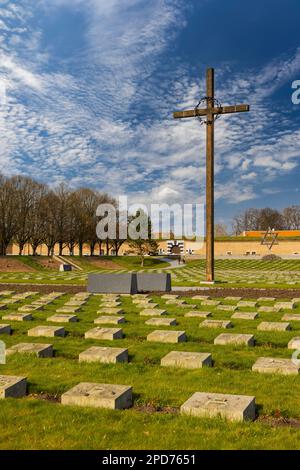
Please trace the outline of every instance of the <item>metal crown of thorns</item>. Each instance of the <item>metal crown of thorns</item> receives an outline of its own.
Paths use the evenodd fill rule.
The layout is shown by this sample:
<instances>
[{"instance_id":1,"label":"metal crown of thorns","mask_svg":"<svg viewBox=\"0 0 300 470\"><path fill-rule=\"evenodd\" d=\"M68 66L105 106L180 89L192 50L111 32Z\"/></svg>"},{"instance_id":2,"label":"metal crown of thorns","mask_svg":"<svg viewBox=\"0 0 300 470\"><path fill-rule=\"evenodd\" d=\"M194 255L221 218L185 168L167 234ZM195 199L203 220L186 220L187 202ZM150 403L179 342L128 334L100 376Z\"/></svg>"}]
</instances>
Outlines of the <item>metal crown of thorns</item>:
<instances>
[{"instance_id":1,"label":"metal crown of thorns","mask_svg":"<svg viewBox=\"0 0 300 470\"><path fill-rule=\"evenodd\" d=\"M216 115L215 113L213 118L215 122L221 115L221 111L222 105L219 100L214 98L208 97L202 97L194 109L195 113L195 118L196 116L201 124L208 124L208 120L203 118L200 116L196 115L196 112L202 105L208 103L206 102L210 102L212 103L214 107L219 109L219 111Z\"/></svg>"}]
</instances>

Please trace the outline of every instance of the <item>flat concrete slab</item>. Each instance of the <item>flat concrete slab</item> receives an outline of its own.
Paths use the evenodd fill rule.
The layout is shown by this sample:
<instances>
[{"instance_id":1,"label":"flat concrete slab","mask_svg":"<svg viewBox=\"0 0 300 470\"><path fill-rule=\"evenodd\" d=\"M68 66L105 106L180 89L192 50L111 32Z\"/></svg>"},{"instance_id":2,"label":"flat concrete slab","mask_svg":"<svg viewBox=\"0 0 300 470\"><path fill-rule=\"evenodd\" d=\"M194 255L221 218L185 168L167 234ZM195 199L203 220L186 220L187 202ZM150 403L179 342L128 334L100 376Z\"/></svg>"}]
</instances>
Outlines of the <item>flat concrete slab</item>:
<instances>
[{"instance_id":1,"label":"flat concrete slab","mask_svg":"<svg viewBox=\"0 0 300 470\"><path fill-rule=\"evenodd\" d=\"M65 335L65 329L62 327L49 326L45 326L41 325L43 326L38 326L28 330L28 336L37 337L41 336L46 337L53 337L57 336L64 337Z\"/></svg>"},{"instance_id":2,"label":"flat concrete slab","mask_svg":"<svg viewBox=\"0 0 300 470\"><path fill-rule=\"evenodd\" d=\"M123 333L122 329L112 328L103 328L97 327L90 330L85 333L85 338L88 339L110 340L122 339L123 337Z\"/></svg>"},{"instance_id":3,"label":"flat concrete slab","mask_svg":"<svg viewBox=\"0 0 300 470\"><path fill-rule=\"evenodd\" d=\"M264 331L286 331L291 330L291 326L289 323L283 322L262 322L257 326L257 330Z\"/></svg>"},{"instance_id":4,"label":"flat concrete slab","mask_svg":"<svg viewBox=\"0 0 300 470\"><path fill-rule=\"evenodd\" d=\"M84 300L72 300L71 302L71 300L64 304L64 307L72 307L70 308L76 307L74 308L78 307L82 307L86 305L88 303Z\"/></svg>"},{"instance_id":5,"label":"flat concrete slab","mask_svg":"<svg viewBox=\"0 0 300 470\"><path fill-rule=\"evenodd\" d=\"M184 316L190 318L188 317L194 318L192 317L199 318L206 318L211 317L212 313L211 312L203 311L198 311L194 310L194 311L187 312Z\"/></svg>"},{"instance_id":6,"label":"flat concrete slab","mask_svg":"<svg viewBox=\"0 0 300 470\"><path fill-rule=\"evenodd\" d=\"M298 348L300 351L300 337L294 337L296 338L292 338L289 342L288 345L288 349L293 349L297 350Z\"/></svg>"},{"instance_id":7,"label":"flat concrete slab","mask_svg":"<svg viewBox=\"0 0 300 470\"><path fill-rule=\"evenodd\" d=\"M32 314L12 313L10 313L3 316L2 315L2 320L15 321L29 321L33 320Z\"/></svg>"},{"instance_id":8,"label":"flat concrete slab","mask_svg":"<svg viewBox=\"0 0 300 470\"><path fill-rule=\"evenodd\" d=\"M285 314L284 316L283 314L282 320L285 321L300 321L300 314Z\"/></svg>"},{"instance_id":9,"label":"flat concrete slab","mask_svg":"<svg viewBox=\"0 0 300 470\"><path fill-rule=\"evenodd\" d=\"M185 342L186 340L186 336L185 331L181 331L159 330L155 330L147 336L147 341L152 342L170 343L174 343Z\"/></svg>"},{"instance_id":10,"label":"flat concrete slab","mask_svg":"<svg viewBox=\"0 0 300 470\"><path fill-rule=\"evenodd\" d=\"M201 305L206 306L217 306L221 304L221 302L219 301L213 300L209 300L210 299L206 300L202 300Z\"/></svg>"},{"instance_id":11,"label":"flat concrete slab","mask_svg":"<svg viewBox=\"0 0 300 470\"><path fill-rule=\"evenodd\" d=\"M217 305L217 310L223 311L234 312L237 310L237 307L233 305L219 305L218 307Z\"/></svg>"},{"instance_id":12,"label":"flat concrete slab","mask_svg":"<svg viewBox=\"0 0 300 470\"><path fill-rule=\"evenodd\" d=\"M160 304L149 302L147 303L139 303L134 305L138 308L145 309L154 309L158 307L159 305Z\"/></svg>"},{"instance_id":13,"label":"flat concrete slab","mask_svg":"<svg viewBox=\"0 0 300 470\"><path fill-rule=\"evenodd\" d=\"M172 318L151 318L145 322L146 325L159 326L174 326L177 324L176 319Z\"/></svg>"},{"instance_id":14,"label":"flat concrete slab","mask_svg":"<svg viewBox=\"0 0 300 470\"><path fill-rule=\"evenodd\" d=\"M189 415L198 417L209 418L221 417L231 421L238 421L240 422L248 420L255 420L255 397L251 396L233 395L214 393L204 393L196 392L193 396L182 405L180 410L181 414Z\"/></svg>"},{"instance_id":15,"label":"flat concrete slab","mask_svg":"<svg viewBox=\"0 0 300 470\"><path fill-rule=\"evenodd\" d=\"M121 306L121 303L119 302L109 302L105 301L107 302L102 302L99 307L102 308L116 308Z\"/></svg>"},{"instance_id":16,"label":"flat concrete slab","mask_svg":"<svg viewBox=\"0 0 300 470\"><path fill-rule=\"evenodd\" d=\"M230 321L224 320L212 320L208 319L210 320L205 320L201 323L200 323L199 327L214 328L219 328L228 329L233 327L232 323Z\"/></svg>"},{"instance_id":17,"label":"flat concrete slab","mask_svg":"<svg viewBox=\"0 0 300 470\"><path fill-rule=\"evenodd\" d=\"M254 312L235 312L231 317L231 319L235 319L250 320L254 320L258 318L259 317L258 313Z\"/></svg>"},{"instance_id":18,"label":"flat concrete slab","mask_svg":"<svg viewBox=\"0 0 300 470\"><path fill-rule=\"evenodd\" d=\"M291 359L280 358L260 357L255 363L252 367L253 371L261 373L277 374L288 375L299 375L300 365L296 365Z\"/></svg>"},{"instance_id":19,"label":"flat concrete slab","mask_svg":"<svg viewBox=\"0 0 300 470\"><path fill-rule=\"evenodd\" d=\"M166 314L167 313L166 310L158 309L144 309L138 314L141 316L161 316Z\"/></svg>"},{"instance_id":20,"label":"flat concrete slab","mask_svg":"<svg viewBox=\"0 0 300 470\"><path fill-rule=\"evenodd\" d=\"M257 309L257 311L260 313L277 313L279 311L278 307L272 306L262 306Z\"/></svg>"},{"instance_id":21,"label":"flat concrete slab","mask_svg":"<svg viewBox=\"0 0 300 470\"><path fill-rule=\"evenodd\" d=\"M0 324L0 334L9 334L10 336L11 332L11 326L6 324Z\"/></svg>"},{"instance_id":22,"label":"flat concrete slab","mask_svg":"<svg viewBox=\"0 0 300 470\"><path fill-rule=\"evenodd\" d=\"M257 301L240 301L237 303L237 307L242 308L247 307L252 308L256 308L257 306Z\"/></svg>"},{"instance_id":23,"label":"flat concrete slab","mask_svg":"<svg viewBox=\"0 0 300 470\"><path fill-rule=\"evenodd\" d=\"M221 334L215 338L214 343L216 345L237 345L254 346L255 342L255 339L253 335L249 334Z\"/></svg>"},{"instance_id":24,"label":"flat concrete slab","mask_svg":"<svg viewBox=\"0 0 300 470\"><path fill-rule=\"evenodd\" d=\"M280 310L291 310L297 307L295 302L276 302L275 307L276 307Z\"/></svg>"},{"instance_id":25,"label":"flat concrete slab","mask_svg":"<svg viewBox=\"0 0 300 470\"><path fill-rule=\"evenodd\" d=\"M0 375L0 399L11 398L20 398L26 396L27 384L27 380L23 377L3 375Z\"/></svg>"},{"instance_id":26,"label":"flat concrete slab","mask_svg":"<svg viewBox=\"0 0 300 470\"><path fill-rule=\"evenodd\" d=\"M119 274L113 273L109 274L95 273L90 273L88 276L88 284L87 291L93 293L124 293L133 294L137 293L137 275L134 273L129 273Z\"/></svg>"},{"instance_id":27,"label":"flat concrete slab","mask_svg":"<svg viewBox=\"0 0 300 470\"><path fill-rule=\"evenodd\" d=\"M225 297L226 302L227 301L231 301L238 302L242 300L242 297L234 296L229 296Z\"/></svg>"},{"instance_id":28,"label":"flat concrete slab","mask_svg":"<svg viewBox=\"0 0 300 470\"><path fill-rule=\"evenodd\" d=\"M112 308L104 307L97 311L98 314L106 314L117 315L121 315L125 312L122 309L118 308Z\"/></svg>"},{"instance_id":29,"label":"flat concrete slab","mask_svg":"<svg viewBox=\"0 0 300 470\"><path fill-rule=\"evenodd\" d=\"M80 383L62 395L61 402L64 405L82 406L112 409L124 409L132 407L132 387L121 385L90 383Z\"/></svg>"},{"instance_id":30,"label":"flat concrete slab","mask_svg":"<svg viewBox=\"0 0 300 470\"><path fill-rule=\"evenodd\" d=\"M56 309L56 313L64 313L68 314L69 313L73 314L81 311L81 308L79 307L69 307L66 306Z\"/></svg>"},{"instance_id":31,"label":"flat concrete slab","mask_svg":"<svg viewBox=\"0 0 300 470\"><path fill-rule=\"evenodd\" d=\"M179 305L177 306L185 305L187 302L184 300L179 298L177 299L170 299L166 301L166 305Z\"/></svg>"},{"instance_id":32,"label":"flat concrete slab","mask_svg":"<svg viewBox=\"0 0 300 470\"><path fill-rule=\"evenodd\" d=\"M62 323L67 323L76 322L78 321L78 317L76 315L60 314L56 314L49 317L48 316L47 321L51 322Z\"/></svg>"},{"instance_id":33,"label":"flat concrete slab","mask_svg":"<svg viewBox=\"0 0 300 470\"><path fill-rule=\"evenodd\" d=\"M167 300L172 299L176 298L175 299L179 298L179 296L174 294L175 295L171 294L164 294L165 295L161 296L162 299L166 299Z\"/></svg>"},{"instance_id":34,"label":"flat concrete slab","mask_svg":"<svg viewBox=\"0 0 300 470\"><path fill-rule=\"evenodd\" d=\"M256 300L258 300L258 302L272 302L276 301L276 298L272 297L260 297Z\"/></svg>"},{"instance_id":35,"label":"flat concrete slab","mask_svg":"<svg viewBox=\"0 0 300 470\"><path fill-rule=\"evenodd\" d=\"M117 348L107 347L98 347L94 346L79 354L79 362L89 362L112 363L121 363L128 362L128 349Z\"/></svg>"},{"instance_id":36,"label":"flat concrete slab","mask_svg":"<svg viewBox=\"0 0 300 470\"><path fill-rule=\"evenodd\" d=\"M7 305L5 304L0 304L0 310L6 310L7 309Z\"/></svg>"},{"instance_id":37,"label":"flat concrete slab","mask_svg":"<svg viewBox=\"0 0 300 470\"><path fill-rule=\"evenodd\" d=\"M51 344L29 343L20 343L13 346L12 346L6 350L6 355L8 356L16 353L27 354L34 354L36 357L41 358L46 358L53 357L53 347Z\"/></svg>"},{"instance_id":38,"label":"flat concrete slab","mask_svg":"<svg viewBox=\"0 0 300 470\"><path fill-rule=\"evenodd\" d=\"M97 324L118 324L125 323L125 319L124 317L112 316L106 316L104 315L94 320L94 323Z\"/></svg>"},{"instance_id":39,"label":"flat concrete slab","mask_svg":"<svg viewBox=\"0 0 300 470\"><path fill-rule=\"evenodd\" d=\"M176 351L172 351L161 359L161 366L170 367L174 367L188 369L195 369L205 367L212 367L212 357L210 353L186 352Z\"/></svg>"},{"instance_id":40,"label":"flat concrete slab","mask_svg":"<svg viewBox=\"0 0 300 470\"><path fill-rule=\"evenodd\" d=\"M18 308L19 313L20 312L25 312L23 313L37 311L41 311L43 310L43 306L36 306L29 304L31 305L25 305Z\"/></svg>"},{"instance_id":41,"label":"flat concrete slab","mask_svg":"<svg viewBox=\"0 0 300 470\"><path fill-rule=\"evenodd\" d=\"M192 297L192 300L211 300L211 297L206 295L196 295Z\"/></svg>"}]
</instances>

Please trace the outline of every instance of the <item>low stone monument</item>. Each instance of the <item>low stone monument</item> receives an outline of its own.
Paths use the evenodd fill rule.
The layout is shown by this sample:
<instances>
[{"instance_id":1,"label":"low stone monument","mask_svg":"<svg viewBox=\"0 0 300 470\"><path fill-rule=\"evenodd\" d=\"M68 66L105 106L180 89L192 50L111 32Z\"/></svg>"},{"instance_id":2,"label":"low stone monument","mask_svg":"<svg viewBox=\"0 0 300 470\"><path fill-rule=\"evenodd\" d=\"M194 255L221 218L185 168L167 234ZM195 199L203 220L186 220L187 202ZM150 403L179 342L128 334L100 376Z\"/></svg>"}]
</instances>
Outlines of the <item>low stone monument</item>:
<instances>
[{"instance_id":1,"label":"low stone monument","mask_svg":"<svg viewBox=\"0 0 300 470\"><path fill-rule=\"evenodd\" d=\"M113 409L126 409L132 407L132 387L121 385L102 384L94 383L80 383L62 395L61 402L64 405L89 406L93 407Z\"/></svg>"},{"instance_id":2,"label":"low stone monument","mask_svg":"<svg viewBox=\"0 0 300 470\"><path fill-rule=\"evenodd\" d=\"M182 414L200 417L207 417L211 418L220 417L225 418L231 421L236 421L255 420L255 397L251 396L221 394L217 393L203 393L197 392L182 405L180 410Z\"/></svg>"}]
</instances>

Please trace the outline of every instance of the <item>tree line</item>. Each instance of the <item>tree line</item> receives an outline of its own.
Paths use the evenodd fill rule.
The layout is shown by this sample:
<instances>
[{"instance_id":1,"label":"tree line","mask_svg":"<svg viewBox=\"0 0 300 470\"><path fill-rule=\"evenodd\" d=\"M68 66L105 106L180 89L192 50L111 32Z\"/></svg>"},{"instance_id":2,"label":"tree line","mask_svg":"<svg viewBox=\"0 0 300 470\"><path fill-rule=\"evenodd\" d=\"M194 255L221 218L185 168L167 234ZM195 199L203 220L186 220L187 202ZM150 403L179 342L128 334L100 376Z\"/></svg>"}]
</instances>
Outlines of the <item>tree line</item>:
<instances>
[{"instance_id":1,"label":"tree line","mask_svg":"<svg viewBox=\"0 0 300 470\"><path fill-rule=\"evenodd\" d=\"M88 244L91 257L93 256L98 245L100 254L104 252L108 255L112 249L117 257L122 245L127 241L130 251L140 257L142 265L146 254L155 254L159 248L156 241L151 239L151 219L140 210L133 216L128 217L127 224L139 216L137 220L138 227L144 217L144 224L148 227L147 234L148 239L119 238L119 225L120 221L116 200L105 193L83 187L76 190L71 189L64 183L52 188L29 177L20 176L6 177L0 174L0 256L5 256L11 243L17 244L19 251L19 255L23 255L25 246L30 245L32 250L32 254L36 256L38 247L44 244L47 248L48 256L53 256L55 249L58 245L58 253L61 257L65 248L67 248L71 256L74 252L75 246L78 246L79 256L83 255L83 246ZM116 209L116 232L113 239L110 239L108 234L104 239L99 239L96 229L98 222L106 218L106 214L97 217L97 207L102 204L109 204Z\"/></svg>"},{"instance_id":2,"label":"tree line","mask_svg":"<svg viewBox=\"0 0 300 470\"><path fill-rule=\"evenodd\" d=\"M253 208L248 209L234 217L232 225L234 234L238 235L245 231L267 231L268 229L283 230L300 230L300 205L293 205L280 211L270 208L265 208L261 209Z\"/></svg>"},{"instance_id":3,"label":"tree line","mask_svg":"<svg viewBox=\"0 0 300 470\"><path fill-rule=\"evenodd\" d=\"M37 249L41 244L46 245L49 256L53 255L55 246L59 246L59 254L62 255L65 247L72 254L76 245L79 249L79 254L82 255L84 243L90 246L90 252L92 256L98 243L101 251L103 241L98 239L95 229L97 223L96 210L99 204L103 203L116 204L115 200L105 193L98 192L84 187L73 191L66 184L61 184L53 189L28 177L20 176L6 177L0 174L0 256L6 255L8 247L11 243L17 243L21 256L27 243L31 246L33 255L37 254ZM111 241L105 240L107 252L111 247Z\"/></svg>"}]
</instances>

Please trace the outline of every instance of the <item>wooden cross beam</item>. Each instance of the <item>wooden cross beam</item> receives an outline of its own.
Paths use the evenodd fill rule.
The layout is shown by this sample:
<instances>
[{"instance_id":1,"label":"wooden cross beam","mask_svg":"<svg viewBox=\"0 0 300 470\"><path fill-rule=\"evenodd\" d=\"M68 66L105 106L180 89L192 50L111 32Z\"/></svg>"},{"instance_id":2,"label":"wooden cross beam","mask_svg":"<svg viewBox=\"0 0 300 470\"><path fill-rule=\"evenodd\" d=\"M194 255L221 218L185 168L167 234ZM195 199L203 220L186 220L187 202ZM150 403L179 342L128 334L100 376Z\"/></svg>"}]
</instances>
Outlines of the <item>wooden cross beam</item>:
<instances>
[{"instance_id":1,"label":"wooden cross beam","mask_svg":"<svg viewBox=\"0 0 300 470\"><path fill-rule=\"evenodd\" d=\"M206 130L206 278L207 282L214 282L214 122L216 115L225 114L232 114L250 111L250 105L242 105L219 107L215 105L214 82L214 69L210 67L207 71L207 78L206 76L207 88L206 101L207 105L205 109L197 108L193 110L183 111L174 113L174 118L177 119L191 118L200 116L207 116L206 125L207 125Z\"/></svg>"}]
</instances>

